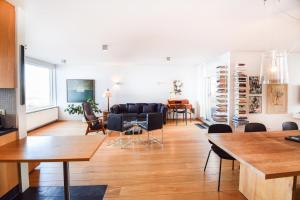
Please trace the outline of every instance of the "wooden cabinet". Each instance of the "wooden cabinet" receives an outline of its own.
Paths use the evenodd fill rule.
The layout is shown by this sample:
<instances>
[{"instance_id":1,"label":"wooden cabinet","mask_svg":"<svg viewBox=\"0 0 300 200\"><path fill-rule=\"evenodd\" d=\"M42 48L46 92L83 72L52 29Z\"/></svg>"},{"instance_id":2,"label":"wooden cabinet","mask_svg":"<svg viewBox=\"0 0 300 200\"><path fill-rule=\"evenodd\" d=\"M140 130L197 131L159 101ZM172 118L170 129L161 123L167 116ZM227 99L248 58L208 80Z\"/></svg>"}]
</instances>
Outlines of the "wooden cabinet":
<instances>
[{"instance_id":1,"label":"wooden cabinet","mask_svg":"<svg viewBox=\"0 0 300 200\"><path fill-rule=\"evenodd\" d=\"M6 1L4 0L0 0L0 88L16 88L16 46L15 25L15 7Z\"/></svg>"},{"instance_id":2,"label":"wooden cabinet","mask_svg":"<svg viewBox=\"0 0 300 200\"><path fill-rule=\"evenodd\" d=\"M2 197L4 195L17 185L19 181L18 178L18 167L16 163L0 163L0 197ZM0 136L0 146L1 146L14 141L17 140L17 133L16 131L2 136Z\"/></svg>"}]
</instances>

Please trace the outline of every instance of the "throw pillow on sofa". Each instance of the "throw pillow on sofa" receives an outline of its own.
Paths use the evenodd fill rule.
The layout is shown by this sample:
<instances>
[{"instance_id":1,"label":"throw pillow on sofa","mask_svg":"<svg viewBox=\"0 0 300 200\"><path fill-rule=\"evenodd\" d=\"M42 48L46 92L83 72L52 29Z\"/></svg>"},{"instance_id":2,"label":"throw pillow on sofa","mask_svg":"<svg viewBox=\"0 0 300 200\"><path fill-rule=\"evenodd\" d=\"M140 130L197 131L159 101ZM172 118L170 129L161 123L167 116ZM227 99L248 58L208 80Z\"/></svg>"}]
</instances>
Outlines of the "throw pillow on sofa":
<instances>
[{"instance_id":1,"label":"throw pillow on sofa","mask_svg":"<svg viewBox=\"0 0 300 200\"><path fill-rule=\"evenodd\" d=\"M143 113L152 113L156 110L154 110L154 105L148 104L150 105L144 105L143 108Z\"/></svg>"},{"instance_id":2,"label":"throw pillow on sofa","mask_svg":"<svg viewBox=\"0 0 300 200\"><path fill-rule=\"evenodd\" d=\"M139 110L137 105L128 105L128 110L127 108L128 112L129 113L139 113Z\"/></svg>"}]
</instances>

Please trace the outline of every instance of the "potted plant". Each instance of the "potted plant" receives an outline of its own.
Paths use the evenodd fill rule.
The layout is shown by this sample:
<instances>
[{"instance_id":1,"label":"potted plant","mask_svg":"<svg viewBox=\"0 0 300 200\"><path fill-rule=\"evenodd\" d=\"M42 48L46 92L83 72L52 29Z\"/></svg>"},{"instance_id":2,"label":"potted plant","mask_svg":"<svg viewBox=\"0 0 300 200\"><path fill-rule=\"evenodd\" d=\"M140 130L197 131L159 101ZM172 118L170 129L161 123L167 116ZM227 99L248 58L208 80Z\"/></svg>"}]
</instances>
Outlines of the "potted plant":
<instances>
[{"instance_id":1,"label":"potted plant","mask_svg":"<svg viewBox=\"0 0 300 200\"><path fill-rule=\"evenodd\" d=\"M79 104L69 104L65 110L64 111L68 113L70 115L82 115L83 113L83 108L81 104L77 105ZM99 104L94 101L96 100L94 100L90 98L86 100L86 102L90 103L92 108L93 112L97 114L102 112L99 108ZM85 122L84 116L82 119L83 122Z\"/></svg>"}]
</instances>

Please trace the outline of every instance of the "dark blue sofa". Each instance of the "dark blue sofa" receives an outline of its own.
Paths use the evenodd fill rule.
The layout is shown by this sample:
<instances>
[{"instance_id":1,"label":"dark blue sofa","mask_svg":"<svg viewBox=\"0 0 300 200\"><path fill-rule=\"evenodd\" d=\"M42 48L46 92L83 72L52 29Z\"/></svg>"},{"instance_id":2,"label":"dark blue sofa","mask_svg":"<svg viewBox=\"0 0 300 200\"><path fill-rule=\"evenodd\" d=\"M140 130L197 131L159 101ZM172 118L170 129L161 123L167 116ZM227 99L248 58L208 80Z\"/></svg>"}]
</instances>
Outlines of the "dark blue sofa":
<instances>
[{"instance_id":1,"label":"dark blue sofa","mask_svg":"<svg viewBox=\"0 0 300 200\"><path fill-rule=\"evenodd\" d=\"M145 120L148 113L162 113L163 119L163 123L166 124L167 108L167 106L163 104L159 103L128 103L126 104L117 104L113 106L110 108L110 112L114 114L123 114L128 113L137 114L138 119L141 120Z\"/></svg>"}]
</instances>

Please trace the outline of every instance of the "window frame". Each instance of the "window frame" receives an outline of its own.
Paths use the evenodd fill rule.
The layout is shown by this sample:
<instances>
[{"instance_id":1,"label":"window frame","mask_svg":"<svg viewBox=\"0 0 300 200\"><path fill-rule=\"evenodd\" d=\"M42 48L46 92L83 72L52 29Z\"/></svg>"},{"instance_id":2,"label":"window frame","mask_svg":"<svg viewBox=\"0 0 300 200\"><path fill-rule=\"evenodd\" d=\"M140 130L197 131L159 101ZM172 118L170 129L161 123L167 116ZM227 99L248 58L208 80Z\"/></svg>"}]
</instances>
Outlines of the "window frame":
<instances>
[{"instance_id":1,"label":"window frame","mask_svg":"<svg viewBox=\"0 0 300 200\"><path fill-rule=\"evenodd\" d=\"M25 72L26 70L26 65L30 65L42 68L48 68L50 71L49 82L51 87L50 90L50 105L41 107L37 107L33 109L28 110L27 107L26 103L25 102L26 108L26 113L29 113L41 111L52 108L57 107L57 102L56 83L56 65L51 63L46 62L44 61L29 57L25 57ZM26 98L26 93L25 95L25 100ZM25 87L26 89L26 85L25 83ZM25 82L26 84L26 79Z\"/></svg>"}]
</instances>

